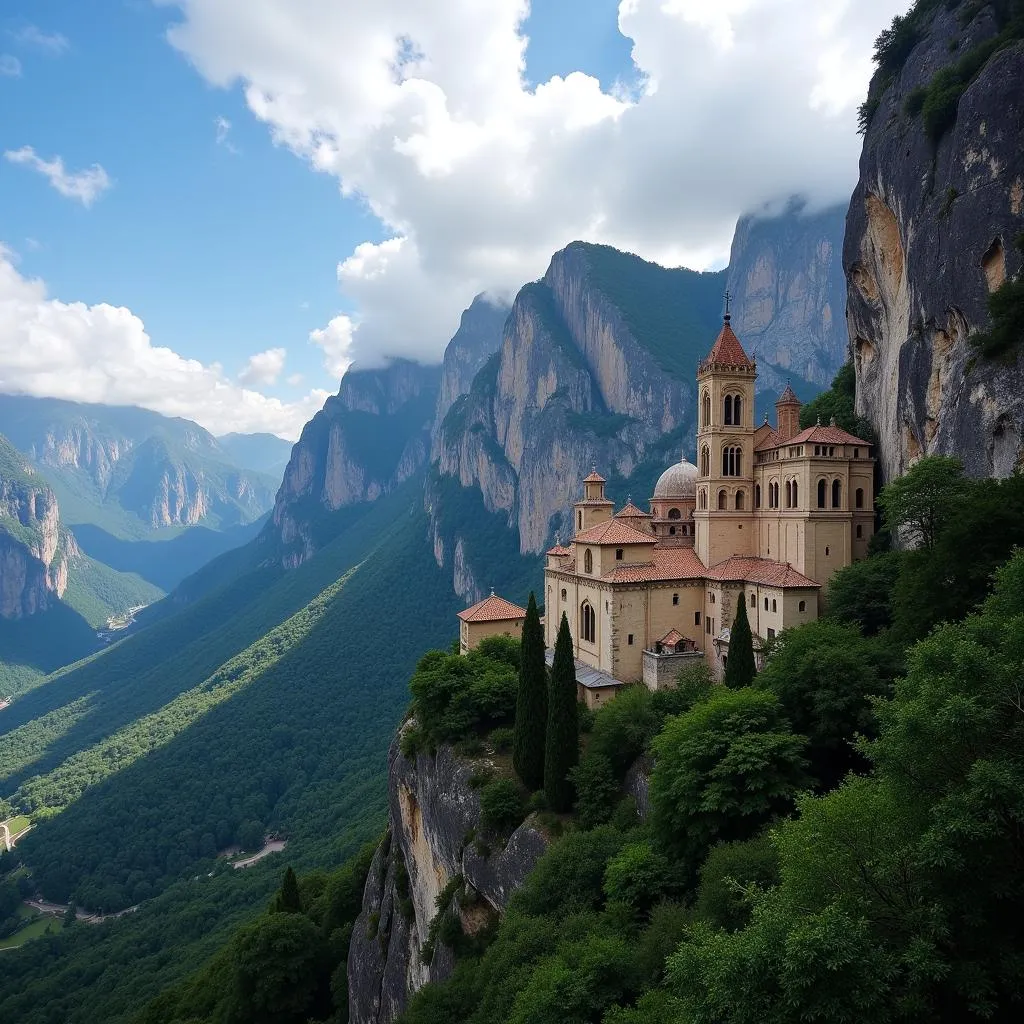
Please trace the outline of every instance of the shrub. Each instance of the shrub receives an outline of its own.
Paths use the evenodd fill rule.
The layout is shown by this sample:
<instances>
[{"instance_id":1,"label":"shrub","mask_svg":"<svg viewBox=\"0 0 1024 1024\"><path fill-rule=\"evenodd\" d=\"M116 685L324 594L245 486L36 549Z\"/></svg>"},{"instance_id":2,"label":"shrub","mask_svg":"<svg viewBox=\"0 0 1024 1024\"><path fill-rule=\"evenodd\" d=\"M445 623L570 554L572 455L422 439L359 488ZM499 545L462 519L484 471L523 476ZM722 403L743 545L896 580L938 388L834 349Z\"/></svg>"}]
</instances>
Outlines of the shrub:
<instances>
[{"instance_id":1,"label":"shrub","mask_svg":"<svg viewBox=\"0 0 1024 1024\"><path fill-rule=\"evenodd\" d=\"M720 844L714 847L700 870L700 878L694 910L699 917L716 927L733 931L745 926L750 918L750 902L745 891L752 885L768 887L777 883L779 876L778 854L768 834L763 833L749 840Z\"/></svg>"},{"instance_id":2,"label":"shrub","mask_svg":"<svg viewBox=\"0 0 1024 1024\"><path fill-rule=\"evenodd\" d=\"M519 825L525 815L523 798L518 784L511 779L501 778L487 783L480 792L481 812L481 823L484 828L500 835L509 834Z\"/></svg>"},{"instance_id":3,"label":"shrub","mask_svg":"<svg viewBox=\"0 0 1024 1024\"><path fill-rule=\"evenodd\" d=\"M507 753L511 750L513 742L514 732L512 728L503 726L496 729L492 730L488 737L488 741L495 751L499 753Z\"/></svg>"},{"instance_id":4,"label":"shrub","mask_svg":"<svg viewBox=\"0 0 1024 1024\"><path fill-rule=\"evenodd\" d=\"M582 828L589 829L606 822L610 819L619 789L609 761L603 754L588 752L570 774L577 796L575 808L577 819Z\"/></svg>"}]
</instances>

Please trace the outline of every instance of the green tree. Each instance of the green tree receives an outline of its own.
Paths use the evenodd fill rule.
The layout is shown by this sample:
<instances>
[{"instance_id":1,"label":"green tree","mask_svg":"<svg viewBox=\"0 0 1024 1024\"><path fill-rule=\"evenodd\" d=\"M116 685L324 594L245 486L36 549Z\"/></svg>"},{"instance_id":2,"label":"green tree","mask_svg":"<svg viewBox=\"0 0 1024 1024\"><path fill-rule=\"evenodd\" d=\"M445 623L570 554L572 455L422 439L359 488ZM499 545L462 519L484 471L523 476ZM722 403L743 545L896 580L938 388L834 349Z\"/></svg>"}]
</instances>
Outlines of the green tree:
<instances>
[{"instance_id":1,"label":"green tree","mask_svg":"<svg viewBox=\"0 0 1024 1024\"><path fill-rule=\"evenodd\" d=\"M930 456L921 459L911 467L905 475L894 480L883 489L878 498L878 503L882 509L886 527L893 531L904 530L910 540L929 550L935 543L945 526L961 512L967 491L962 462L954 457Z\"/></svg>"},{"instance_id":2,"label":"green tree","mask_svg":"<svg viewBox=\"0 0 1024 1024\"><path fill-rule=\"evenodd\" d=\"M646 915L672 885L672 874L669 863L663 855L652 849L649 841L627 844L608 863L604 878L604 891L608 899L624 904L634 913Z\"/></svg>"},{"instance_id":3,"label":"green tree","mask_svg":"<svg viewBox=\"0 0 1024 1024\"><path fill-rule=\"evenodd\" d=\"M284 875L281 886L274 900L273 908L275 912L290 913L301 913L303 909L296 876L292 867L288 866Z\"/></svg>"},{"instance_id":4,"label":"green tree","mask_svg":"<svg viewBox=\"0 0 1024 1024\"><path fill-rule=\"evenodd\" d=\"M893 615L893 594L903 566L905 556L903 552L887 551L853 563L839 570L829 580L826 610L829 618L857 626L866 636L873 636L892 625Z\"/></svg>"},{"instance_id":5,"label":"green tree","mask_svg":"<svg viewBox=\"0 0 1024 1024\"><path fill-rule=\"evenodd\" d=\"M751 886L757 886L764 889L778 883L779 877L778 853L768 833L762 833L749 840L718 844L711 851L700 870L700 877L694 909L700 919L716 927L734 931L746 925L749 921L752 898Z\"/></svg>"},{"instance_id":6,"label":"green tree","mask_svg":"<svg viewBox=\"0 0 1024 1024\"><path fill-rule=\"evenodd\" d=\"M68 928L76 922L77 918L77 907L73 900L68 906L63 916L62 925L64 928Z\"/></svg>"},{"instance_id":7,"label":"green tree","mask_svg":"<svg viewBox=\"0 0 1024 1024\"><path fill-rule=\"evenodd\" d=\"M546 733L544 788L549 807L556 812L565 812L571 809L574 797L570 773L577 764L579 757L579 742L576 680L572 639L567 618L563 613L556 642L552 667L548 705L549 712Z\"/></svg>"},{"instance_id":8,"label":"green tree","mask_svg":"<svg viewBox=\"0 0 1024 1024\"><path fill-rule=\"evenodd\" d=\"M620 788L607 757L600 753L588 750L570 774L577 796L575 808L577 820L582 828L589 829L609 821L620 792Z\"/></svg>"},{"instance_id":9,"label":"green tree","mask_svg":"<svg viewBox=\"0 0 1024 1024\"><path fill-rule=\"evenodd\" d=\"M544 782L545 740L547 725L547 679L543 632L534 594L531 590L523 626L513 745L513 765L520 779L532 791L542 788Z\"/></svg>"},{"instance_id":10,"label":"green tree","mask_svg":"<svg viewBox=\"0 0 1024 1024\"><path fill-rule=\"evenodd\" d=\"M723 683L729 689L739 689L750 685L756 674L756 669L753 645L753 639L747 615L745 594L741 591L737 596L737 611L731 627L728 658Z\"/></svg>"},{"instance_id":11,"label":"green tree","mask_svg":"<svg viewBox=\"0 0 1024 1024\"><path fill-rule=\"evenodd\" d=\"M661 849L681 860L685 869L694 873L712 846L719 841L749 838L776 815L792 807L795 795L807 784L804 755L805 739L792 733L777 697L773 693L747 688L733 691L722 688L689 712L669 720L653 745L655 765L650 788L653 831Z\"/></svg>"}]
</instances>

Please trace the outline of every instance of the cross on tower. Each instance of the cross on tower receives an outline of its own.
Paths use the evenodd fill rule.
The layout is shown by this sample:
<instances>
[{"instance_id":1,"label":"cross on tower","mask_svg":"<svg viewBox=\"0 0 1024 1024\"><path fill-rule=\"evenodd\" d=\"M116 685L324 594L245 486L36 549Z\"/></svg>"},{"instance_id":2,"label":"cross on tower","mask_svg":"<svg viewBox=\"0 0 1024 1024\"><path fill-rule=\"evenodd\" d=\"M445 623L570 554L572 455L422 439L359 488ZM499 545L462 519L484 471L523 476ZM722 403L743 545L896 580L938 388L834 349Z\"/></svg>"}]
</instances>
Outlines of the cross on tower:
<instances>
[{"instance_id":1,"label":"cross on tower","mask_svg":"<svg viewBox=\"0 0 1024 1024\"><path fill-rule=\"evenodd\" d=\"M732 296L729 290L726 290L724 295L725 301L725 312L724 317L726 321L731 320L731 313L730 309Z\"/></svg>"}]
</instances>

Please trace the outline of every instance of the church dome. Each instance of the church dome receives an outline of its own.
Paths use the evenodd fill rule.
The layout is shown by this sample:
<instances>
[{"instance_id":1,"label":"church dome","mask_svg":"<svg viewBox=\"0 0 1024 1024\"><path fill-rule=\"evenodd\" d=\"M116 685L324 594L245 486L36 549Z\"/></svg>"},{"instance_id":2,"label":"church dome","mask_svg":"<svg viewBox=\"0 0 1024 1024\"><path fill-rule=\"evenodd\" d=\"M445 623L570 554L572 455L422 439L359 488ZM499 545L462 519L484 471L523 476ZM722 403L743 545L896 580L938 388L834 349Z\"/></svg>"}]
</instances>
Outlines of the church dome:
<instances>
[{"instance_id":1,"label":"church dome","mask_svg":"<svg viewBox=\"0 0 1024 1024\"><path fill-rule=\"evenodd\" d=\"M696 493L696 483L698 476L698 468L684 458L678 463L669 467L660 477L654 491L653 498L694 498Z\"/></svg>"}]
</instances>

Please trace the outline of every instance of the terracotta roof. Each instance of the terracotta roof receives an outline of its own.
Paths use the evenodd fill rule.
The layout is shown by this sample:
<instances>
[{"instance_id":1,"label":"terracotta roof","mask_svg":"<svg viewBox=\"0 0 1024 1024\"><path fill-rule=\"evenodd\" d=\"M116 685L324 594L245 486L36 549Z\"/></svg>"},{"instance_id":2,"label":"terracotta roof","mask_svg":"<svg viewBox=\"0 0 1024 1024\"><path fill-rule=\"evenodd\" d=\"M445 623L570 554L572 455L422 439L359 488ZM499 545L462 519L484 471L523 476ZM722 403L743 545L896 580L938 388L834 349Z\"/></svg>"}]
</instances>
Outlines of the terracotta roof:
<instances>
[{"instance_id":1,"label":"terracotta roof","mask_svg":"<svg viewBox=\"0 0 1024 1024\"><path fill-rule=\"evenodd\" d=\"M564 556L572 554L572 550L564 545L557 544L546 552L546 555L551 556Z\"/></svg>"},{"instance_id":2,"label":"terracotta roof","mask_svg":"<svg viewBox=\"0 0 1024 1024\"><path fill-rule=\"evenodd\" d=\"M599 545L624 544L656 544L655 538L649 534L640 531L619 520L613 518L584 530L575 536L574 541Z\"/></svg>"},{"instance_id":3,"label":"terracotta roof","mask_svg":"<svg viewBox=\"0 0 1024 1024\"><path fill-rule=\"evenodd\" d=\"M644 512L630 501L625 505L619 512L615 513L615 518L638 518L649 519L653 517L648 513Z\"/></svg>"},{"instance_id":4,"label":"terracotta roof","mask_svg":"<svg viewBox=\"0 0 1024 1024\"><path fill-rule=\"evenodd\" d=\"M492 593L490 596L457 614L460 619L467 622L504 621L525 618L526 610Z\"/></svg>"},{"instance_id":5,"label":"terracotta roof","mask_svg":"<svg viewBox=\"0 0 1024 1024\"><path fill-rule=\"evenodd\" d=\"M776 406L784 404L801 404L800 401L793 391L789 382L787 381L786 387L779 397L776 402Z\"/></svg>"},{"instance_id":6,"label":"terracotta roof","mask_svg":"<svg viewBox=\"0 0 1024 1024\"><path fill-rule=\"evenodd\" d=\"M775 448L785 443L779 433L772 427L762 441L755 446L755 451L769 450Z\"/></svg>"},{"instance_id":7,"label":"terracotta roof","mask_svg":"<svg viewBox=\"0 0 1024 1024\"><path fill-rule=\"evenodd\" d=\"M727 314L722 328L709 354L701 365L702 368L714 364L734 366L750 367L754 365L745 352L739 340L732 329L729 316Z\"/></svg>"},{"instance_id":8,"label":"terracotta roof","mask_svg":"<svg viewBox=\"0 0 1024 1024\"><path fill-rule=\"evenodd\" d=\"M614 502L609 499L584 499L574 503L574 506L595 507L614 507Z\"/></svg>"},{"instance_id":9,"label":"terracotta roof","mask_svg":"<svg viewBox=\"0 0 1024 1024\"><path fill-rule=\"evenodd\" d=\"M711 580L726 581L743 581L763 585L785 588L819 588L819 584L792 568L789 564L763 558L735 556L719 563L706 571L707 578Z\"/></svg>"},{"instance_id":10,"label":"terracotta roof","mask_svg":"<svg viewBox=\"0 0 1024 1024\"><path fill-rule=\"evenodd\" d=\"M607 480L598 474L595 469L588 476L584 478L584 483L605 483Z\"/></svg>"},{"instance_id":11,"label":"terracotta roof","mask_svg":"<svg viewBox=\"0 0 1024 1024\"><path fill-rule=\"evenodd\" d=\"M669 646L674 646L685 638L674 628L657 641L664 645Z\"/></svg>"},{"instance_id":12,"label":"terracotta roof","mask_svg":"<svg viewBox=\"0 0 1024 1024\"><path fill-rule=\"evenodd\" d=\"M652 552L652 559L644 563L618 566L610 573L601 578L605 581L615 583L630 583L701 579L706 576L707 570L692 548L680 547L656 547Z\"/></svg>"},{"instance_id":13,"label":"terracotta roof","mask_svg":"<svg viewBox=\"0 0 1024 1024\"><path fill-rule=\"evenodd\" d=\"M805 443L810 442L832 444L848 444L869 445L870 443L853 435L834 425L824 426L819 424L805 429L794 437L789 439L787 443Z\"/></svg>"}]
</instances>

